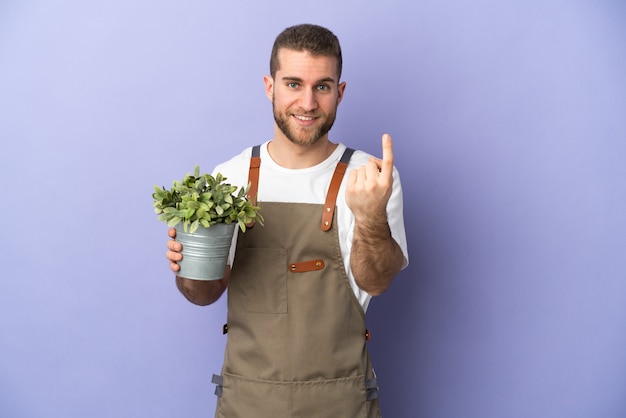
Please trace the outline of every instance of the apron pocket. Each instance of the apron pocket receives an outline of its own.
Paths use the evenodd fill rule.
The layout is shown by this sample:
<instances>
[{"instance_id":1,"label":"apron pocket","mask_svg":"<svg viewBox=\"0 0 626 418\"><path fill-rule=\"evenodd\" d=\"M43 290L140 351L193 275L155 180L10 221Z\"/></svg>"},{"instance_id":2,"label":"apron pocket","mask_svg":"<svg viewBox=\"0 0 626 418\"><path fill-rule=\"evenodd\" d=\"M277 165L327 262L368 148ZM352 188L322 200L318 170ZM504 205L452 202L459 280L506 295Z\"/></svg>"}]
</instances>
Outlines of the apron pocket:
<instances>
[{"instance_id":1,"label":"apron pocket","mask_svg":"<svg viewBox=\"0 0 626 418\"><path fill-rule=\"evenodd\" d=\"M222 396L218 398L216 418L291 418L290 397L290 386L286 384L247 378L224 372Z\"/></svg>"},{"instance_id":2,"label":"apron pocket","mask_svg":"<svg viewBox=\"0 0 626 418\"><path fill-rule=\"evenodd\" d=\"M282 248L246 248L241 251L234 263L229 282L229 297L236 308L251 313L279 314L287 313L287 271L286 250Z\"/></svg>"},{"instance_id":3,"label":"apron pocket","mask_svg":"<svg viewBox=\"0 0 626 418\"><path fill-rule=\"evenodd\" d=\"M370 409L366 400L364 376L337 379L299 382L280 382L255 379L224 373L223 378L223 389L222 396L218 398L216 418L291 418L295 417L312 418L356 418L379 417L379 412Z\"/></svg>"},{"instance_id":4,"label":"apron pocket","mask_svg":"<svg viewBox=\"0 0 626 418\"><path fill-rule=\"evenodd\" d=\"M319 381L301 382L292 385L292 417L334 418L341 417L367 417L367 406L365 390L365 379L363 375L354 377Z\"/></svg>"}]
</instances>

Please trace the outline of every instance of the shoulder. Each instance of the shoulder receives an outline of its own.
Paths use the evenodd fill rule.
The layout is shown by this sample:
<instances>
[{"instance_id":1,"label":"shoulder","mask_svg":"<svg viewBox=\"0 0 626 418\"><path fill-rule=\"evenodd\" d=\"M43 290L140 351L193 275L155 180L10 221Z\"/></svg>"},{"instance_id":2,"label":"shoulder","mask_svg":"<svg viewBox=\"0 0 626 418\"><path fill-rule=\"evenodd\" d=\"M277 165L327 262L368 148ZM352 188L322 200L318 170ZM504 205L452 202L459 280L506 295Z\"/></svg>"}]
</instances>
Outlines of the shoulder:
<instances>
[{"instance_id":1,"label":"shoulder","mask_svg":"<svg viewBox=\"0 0 626 418\"><path fill-rule=\"evenodd\" d=\"M362 150L354 149L353 153L350 159L348 166L348 171L358 168L362 166L368 162L372 157L379 159L379 158ZM393 174L394 177L399 185L399 172L394 165ZM345 147L342 143L339 145Z\"/></svg>"},{"instance_id":2,"label":"shoulder","mask_svg":"<svg viewBox=\"0 0 626 418\"><path fill-rule=\"evenodd\" d=\"M355 168L367 163L372 155L364 151L356 149L354 149L352 155L350 159L349 166L351 168Z\"/></svg>"},{"instance_id":3,"label":"shoulder","mask_svg":"<svg viewBox=\"0 0 626 418\"><path fill-rule=\"evenodd\" d=\"M227 160L217 165L214 169L214 174L221 170L228 170L234 167L238 167L242 165L249 165L251 154L252 147L247 147L242 151L238 154Z\"/></svg>"}]
</instances>

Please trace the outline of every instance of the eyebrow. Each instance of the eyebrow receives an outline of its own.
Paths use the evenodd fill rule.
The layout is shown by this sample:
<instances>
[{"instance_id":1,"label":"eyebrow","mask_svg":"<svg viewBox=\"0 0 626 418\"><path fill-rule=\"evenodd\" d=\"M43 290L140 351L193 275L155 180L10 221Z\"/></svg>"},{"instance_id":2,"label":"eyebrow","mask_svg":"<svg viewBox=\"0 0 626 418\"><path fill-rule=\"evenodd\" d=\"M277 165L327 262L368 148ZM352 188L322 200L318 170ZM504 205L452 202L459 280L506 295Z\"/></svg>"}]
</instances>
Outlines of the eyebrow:
<instances>
[{"instance_id":1,"label":"eyebrow","mask_svg":"<svg viewBox=\"0 0 626 418\"><path fill-rule=\"evenodd\" d=\"M284 81L290 81L302 83L304 80L298 77L284 76L286 77L282 77L283 82ZM331 77L326 77L316 81L317 84L326 82L335 83L335 80Z\"/></svg>"}]
</instances>

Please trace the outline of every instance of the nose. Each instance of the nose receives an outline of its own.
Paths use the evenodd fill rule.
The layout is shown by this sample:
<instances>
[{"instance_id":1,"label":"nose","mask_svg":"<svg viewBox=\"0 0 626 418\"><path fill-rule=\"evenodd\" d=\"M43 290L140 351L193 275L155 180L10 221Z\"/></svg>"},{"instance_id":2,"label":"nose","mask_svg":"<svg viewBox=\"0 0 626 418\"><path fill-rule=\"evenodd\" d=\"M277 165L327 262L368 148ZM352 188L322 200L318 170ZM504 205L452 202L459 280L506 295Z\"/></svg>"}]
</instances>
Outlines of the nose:
<instances>
[{"instance_id":1,"label":"nose","mask_svg":"<svg viewBox=\"0 0 626 418\"><path fill-rule=\"evenodd\" d=\"M305 111L312 111L316 109L318 105L317 102L315 91L307 89L304 89L300 98L300 104L301 108Z\"/></svg>"}]
</instances>

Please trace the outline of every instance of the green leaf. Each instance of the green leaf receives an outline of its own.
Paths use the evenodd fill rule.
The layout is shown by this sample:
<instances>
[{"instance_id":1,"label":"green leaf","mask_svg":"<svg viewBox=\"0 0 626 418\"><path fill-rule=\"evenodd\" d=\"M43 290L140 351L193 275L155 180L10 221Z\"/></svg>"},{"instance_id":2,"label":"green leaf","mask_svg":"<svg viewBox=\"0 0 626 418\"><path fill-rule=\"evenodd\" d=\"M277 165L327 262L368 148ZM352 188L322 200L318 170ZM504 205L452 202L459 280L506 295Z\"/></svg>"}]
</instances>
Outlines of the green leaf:
<instances>
[{"instance_id":1,"label":"green leaf","mask_svg":"<svg viewBox=\"0 0 626 418\"><path fill-rule=\"evenodd\" d=\"M167 225L170 227L174 227L180 223L182 219L178 217L173 217L167 221Z\"/></svg>"},{"instance_id":2,"label":"green leaf","mask_svg":"<svg viewBox=\"0 0 626 418\"><path fill-rule=\"evenodd\" d=\"M200 226L207 227L219 222L228 223L237 222L240 228L245 232L245 226L255 219L262 225L262 216L258 213L259 207L252 204L246 197L250 186L249 182L246 187L237 187L225 182L227 178L220 173L213 176L209 174L201 174L199 165L195 165L193 174L188 174L180 181L174 180L170 189L163 187L154 186L153 199L153 208L159 219L166 222L170 225L175 225L182 222L185 230L191 229L196 230Z\"/></svg>"}]
</instances>

